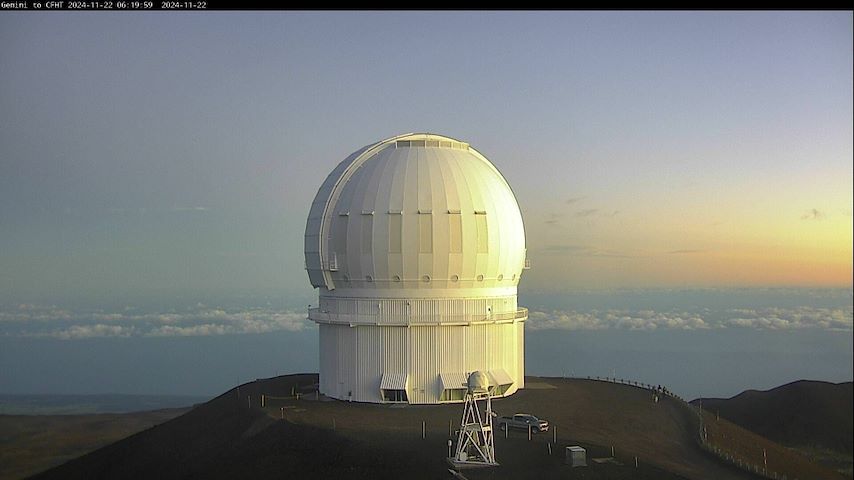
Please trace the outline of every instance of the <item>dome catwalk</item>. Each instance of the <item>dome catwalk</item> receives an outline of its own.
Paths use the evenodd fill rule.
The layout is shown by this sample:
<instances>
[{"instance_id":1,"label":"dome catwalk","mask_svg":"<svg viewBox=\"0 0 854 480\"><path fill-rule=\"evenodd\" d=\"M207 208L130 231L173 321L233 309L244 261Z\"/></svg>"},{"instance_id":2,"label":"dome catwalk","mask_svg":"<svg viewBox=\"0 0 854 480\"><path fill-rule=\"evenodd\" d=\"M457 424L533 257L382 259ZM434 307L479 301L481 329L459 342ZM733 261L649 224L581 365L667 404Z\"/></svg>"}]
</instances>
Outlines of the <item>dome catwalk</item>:
<instances>
[{"instance_id":1,"label":"dome catwalk","mask_svg":"<svg viewBox=\"0 0 854 480\"><path fill-rule=\"evenodd\" d=\"M434 134L405 134L363 147L343 160L324 181L311 206L305 233L305 264L312 285L319 289L319 307L309 309L309 318L319 324L320 352L320 392L332 398L364 402L402 402L425 404L464 401L468 372L486 371L494 396L510 395L524 386L524 324L528 311L517 306L517 286L526 263L525 236L520 210L510 187L495 166L467 143Z\"/></svg>"}]
</instances>

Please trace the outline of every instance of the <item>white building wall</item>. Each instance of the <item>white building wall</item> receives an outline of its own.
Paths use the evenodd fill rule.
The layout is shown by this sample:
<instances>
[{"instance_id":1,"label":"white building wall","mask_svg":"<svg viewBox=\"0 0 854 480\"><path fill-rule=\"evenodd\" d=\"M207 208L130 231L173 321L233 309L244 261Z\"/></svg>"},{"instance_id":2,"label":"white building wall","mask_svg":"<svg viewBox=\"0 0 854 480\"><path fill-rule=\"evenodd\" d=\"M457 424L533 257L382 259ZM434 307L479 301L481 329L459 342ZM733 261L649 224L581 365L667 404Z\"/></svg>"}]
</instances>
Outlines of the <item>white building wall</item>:
<instances>
[{"instance_id":1,"label":"white building wall","mask_svg":"<svg viewBox=\"0 0 854 480\"><path fill-rule=\"evenodd\" d=\"M320 375L319 384L319 389L322 393L330 395L338 391L333 389L333 386L337 385L338 380L337 355L325 355L324 352L334 351L337 347L337 334L340 329L336 328L329 328L320 324L319 333L319 362L320 372L325 372Z\"/></svg>"},{"instance_id":2,"label":"white building wall","mask_svg":"<svg viewBox=\"0 0 854 480\"><path fill-rule=\"evenodd\" d=\"M525 387L525 368L524 345L525 344L524 337L524 323L521 322L516 324L516 330L517 348L516 353L517 357L516 361L517 365L517 371L516 376L517 384L517 388L521 389Z\"/></svg>"},{"instance_id":3,"label":"white building wall","mask_svg":"<svg viewBox=\"0 0 854 480\"><path fill-rule=\"evenodd\" d=\"M380 383L384 373L406 373L408 377L407 394L410 403L419 404L438 403L442 392L439 373L468 373L478 370L487 371L503 368L514 380L514 385L504 394L509 396L524 385L524 321L459 326L440 325L401 327L366 325L353 326L336 324L320 324L320 392L336 399L366 402L381 402Z\"/></svg>"}]
</instances>

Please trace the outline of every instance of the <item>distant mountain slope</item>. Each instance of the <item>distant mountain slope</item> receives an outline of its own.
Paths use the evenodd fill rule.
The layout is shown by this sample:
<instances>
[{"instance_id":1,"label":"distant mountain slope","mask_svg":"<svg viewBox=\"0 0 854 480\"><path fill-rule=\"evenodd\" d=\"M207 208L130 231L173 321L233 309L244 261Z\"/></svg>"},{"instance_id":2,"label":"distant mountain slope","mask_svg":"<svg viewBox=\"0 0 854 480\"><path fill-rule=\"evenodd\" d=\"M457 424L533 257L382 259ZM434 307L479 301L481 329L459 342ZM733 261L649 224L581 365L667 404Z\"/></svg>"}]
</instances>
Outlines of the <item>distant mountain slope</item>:
<instances>
[{"instance_id":1,"label":"distant mountain slope","mask_svg":"<svg viewBox=\"0 0 854 480\"><path fill-rule=\"evenodd\" d=\"M133 434L165 422L188 411L188 408L181 408L117 414L111 413L76 415L0 415L0 480L10 480L22 478L61 464Z\"/></svg>"},{"instance_id":2,"label":"distant mountain slope","mask_svg":"<svg viewBox=\"0 0 854 480\"><path fill-rule=\"evenodd\" d=\"M854 450L854 416L852 412L852 382L834 384L826 382L801 380L766 391L748 390L729 399L709 398L693 400L694 405L701 400L703 408L767 438L789 446L825 448L849 454Z\"/></svg>"},{"instance_id":3,"label":"distant mountain slope","mask_svg":"<svg viewBox=\"0 0 854 480\"><path fill-rule=\"evenodd\" d=\"M186 408L208 400L212 397L198 396L164 395L106 394L78 395L62 394L0 394L0 415L77 415L111 413L145 412L156 410L179 408Z\"/></svg>"}]
</instances>

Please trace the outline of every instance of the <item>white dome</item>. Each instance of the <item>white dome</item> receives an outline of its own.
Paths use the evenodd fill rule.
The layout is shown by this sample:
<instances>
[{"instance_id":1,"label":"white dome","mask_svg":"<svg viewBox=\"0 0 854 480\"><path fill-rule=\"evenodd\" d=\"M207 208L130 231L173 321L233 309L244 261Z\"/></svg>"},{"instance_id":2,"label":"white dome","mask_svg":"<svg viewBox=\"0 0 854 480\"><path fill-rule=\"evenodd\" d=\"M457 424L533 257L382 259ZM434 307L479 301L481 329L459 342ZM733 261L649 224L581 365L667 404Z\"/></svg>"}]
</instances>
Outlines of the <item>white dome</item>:
<instances>
[{"instance_id":1,"label":"white dome","mask_svg":"<svg viewBox=\"0 0 854 480\"><path fill-rule=\"evenodd\" d=\"M406 134L363 147L343 160L325 180L313 201L307 222L305 236L306 268L313 286L342 295L395 297L416 288L421 296L454 296L464 293L514 294L525 262L525 236L521 214L515 198L505 179L485 157L467 144L447 137L430 134Z\"/></svg>"},{"instance_id":2,"label":"white dome","mask_svg":"<svg viewBox=\"0 0 854 480\"><path fill-rule=\"evenodd\" d=\"M488 391L490 386L489 380L487 376L484 372L479 371L475 371L470 374L467 381L467 386L469 393L483 393Z\"/></svg>"}]
</instances>

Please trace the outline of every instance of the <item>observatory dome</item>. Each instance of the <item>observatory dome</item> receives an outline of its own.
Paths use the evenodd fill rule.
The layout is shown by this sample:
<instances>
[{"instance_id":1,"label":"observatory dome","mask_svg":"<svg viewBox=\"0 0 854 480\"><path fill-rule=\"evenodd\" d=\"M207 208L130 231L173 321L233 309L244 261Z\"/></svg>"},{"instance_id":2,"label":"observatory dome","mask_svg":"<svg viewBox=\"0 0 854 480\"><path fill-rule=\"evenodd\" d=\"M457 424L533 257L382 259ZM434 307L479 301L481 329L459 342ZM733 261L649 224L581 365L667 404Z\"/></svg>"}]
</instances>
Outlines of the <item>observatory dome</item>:
<instances>
[{"instance_id":1,"label":"observatory dome","mask_svg":"<svg viewBox=\"0 0 854 480\"><path fill-rule=\"evenodd\" d=\"M349 155L326 177L311 205L305 231L305 259L309 280L318 290L318 305L308 310L309 319L319 324L320 392L332 398L366 402L427 404L464 401L471 371L480 388L488 385L493 395L507 396L524 387L524 326L528 310L517 305L517 286L526 263L525 236L521 213L512 191L500 172L484 156L465 142L433 134L420 133L396 136L364 147Z\"/></svg>"},{"instance_id":2,"label":"observatory dome","mask_svg":"<svg viewBox=\"0 0 854 480\"><path fill-rule=\"evenodd\" d=\"M419 297L446 296L448 290L469 293L514 294L525 263L525 235L520 209L508 184L492 163L468 144L451 138L432 134L406 134L368 145L351 154L330 173L320 188L311 206L305 233L306 266L312 285L342 295L394 297L410 295L416 289Z\"/></svg>"}]
</instances>

